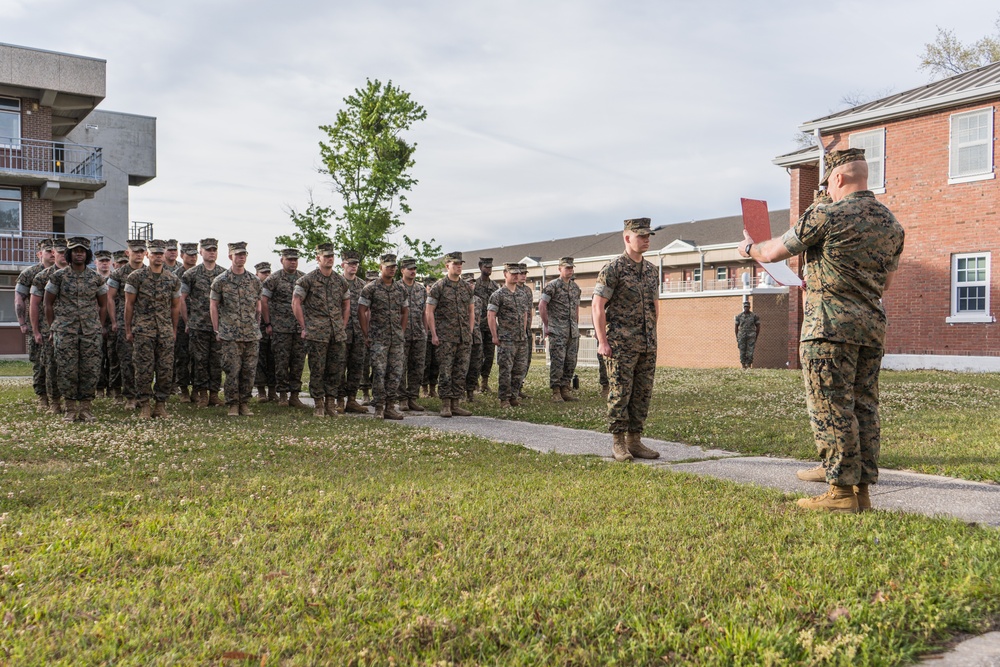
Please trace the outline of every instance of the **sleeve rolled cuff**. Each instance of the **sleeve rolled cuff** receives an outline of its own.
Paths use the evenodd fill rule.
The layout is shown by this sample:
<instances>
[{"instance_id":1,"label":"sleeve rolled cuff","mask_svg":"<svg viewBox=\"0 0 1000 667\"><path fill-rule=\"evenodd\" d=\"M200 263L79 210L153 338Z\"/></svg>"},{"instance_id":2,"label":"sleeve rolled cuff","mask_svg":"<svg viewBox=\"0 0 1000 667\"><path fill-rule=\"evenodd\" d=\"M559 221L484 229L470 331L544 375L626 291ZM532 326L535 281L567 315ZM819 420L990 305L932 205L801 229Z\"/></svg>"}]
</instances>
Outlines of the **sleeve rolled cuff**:
<instances>
[{"instance_id":1,"label":"sleeve rolled cuff","mask_svg":"<svg viewBox=\"0 0 1000 667\"><path fill-rule=\"evenodd\" d=\"M181 296L181 292L182 291L178 290L172 295L172 298L177 299L179 299Z\"/></svg>"},{"instance_id":2,"label":"sleeve rolled cuff","mask_svg":"<svg viewBox=\"0 0 1000 667\"><path fill-rule=\"evenodd\" d=\"M31 287L30 294L31 296L35 296L40 298L44 297L45 289L33 286Z\"/></svg>"},{"instance_id":3,"label":"sleeve rolled cuff","mask_svg":"<svg viewBox=\"0 0 1000 667\"><path fill-rule=\"evenodd\" d=\"M136 294L139 292L138 291L134 286L130 284L126 284L124 291L127 294Z\"/></svg>"},{"instance_id":4,"label":"sleeve rolled cuff","mask_svg":"<svg viewBox=\"0 0 1000 667\"><path fill-rule=\"evenodd\" d=\"M299 286L295 286L293 290L293 296L300 297L298 298L303 299L308 295L305 289Z\"/></svg>"},{"instance_id":5,"label":"sleeve rolled cuff","mask_svg":"<svg viewBox=\"0 0 1000 667\"><path fill-rule=\"evenodd\" d=\"M216 301L220 301L221 299L221 295L219 292L212 290L210 293L210 299Z\"/></svg>"},{"instance_id":6,"label":"sleeve rolled cuff","mask_svg":"<svg viewBox=\"0 0 1000 667\"><path fill-rule=\"evenodd\" d=\"M362 306L369 307L370 307L371 303L367 298L361 297L358 300L358 302L359 306L364 305Z\"/></svg>"},{"instance_id":7,"label":"sleeve rolled cuff","mask_svg":"<svg viewBox=\"0 0 1000 667\"><path fill-rule=\"evenodd\" d=\"M180 289L180 293L184 295L186 295L190 293L190 289L186 283L182 283L182 285Z\"/></svg>"},{"instance_id":8,"label":"sleeve rolled cuff","mask_svg":"<svg viewBox=\"0 0 1000 667\"><path fill-rule=\"evenodd\" d=\"M543 293L540 297L539 301L548 303L551 299L551 296L547 293Z\"/></svg>"},{"instance_id":9,"label":"sleeve rolled cuff","mask_svg":"<svg viewBox=\"0 0 1000 667\"><path fill-rule=\"evenodd\" d=\"M499 309L497 305L492 303L487 306L487 311L494 312L498 312Z\"/></svg>"},{"instance_id":10,"label":"sleeve rolled cuff","mask_svg":"<svg viewBox=\"0 0 1000 667\"><path fill-rule=\"evenodd\" d=\"M261 292L261 296L266 297L270 299L273 295L270 289L263 288Z\"/></svg>"},{"instance_id":11,"label":"sleeve rolled cuff","mask_svg":"<svg viewBox=\"0 0 1000 667\"><path fill-rule=\"evenodd\" d=\"M59 288L55 284L50 281L46 284L45 291L54 295L59 295Z\"/></svg>"},{"instance_id":12,"label":"sleeve rolled cuff","mask_svg":"<svg viewBox=\"0 0 1000 667\"><path fill-rule=\"evenodd\" d=\"M120 284L118 280L109 278L106 283L110 288L119 289L120 289Z\"/></svg>"},{"instance_id":13,"label":"sleeve rolled cuff","mask_svg":"<svg viewBox=\"0 0 1000 667\"><path fill-rule=\"evenodd\" d=\"M614 290L610 287L604 284L600 284L595 287L594 292L595 295L606 299L610 299L614 293Z\"/></svg>"},{"instance_id":14,"label":"sleeve rolled cuff","mask_svg":"<svg viewBox=\"0 0 1000 667\"><path fill-rule=\"evenodd\" d=\"M808 249L808 246L801 241L797 236L793 228L788 230L782 235L781 239L784 246L791 254L796 255L803 253Z\"/></svg>"},{"instance_id":15,"label":"sleeve rolled cuff","mask_svg":"<svg viewBox=\"0 0 1000 667\"><path fill-rule=\"evenodd\" d=\"M15 291L23 296L30 296L30 286L22 284L23 283L18 283L15 288Z\"/></svg>"},{"instance_id":16,"label":"sleeve rolled cuff","mask_svg":"<svg viewBox=\"0 0 1000 667\"><path fill-rule=\"evenodd\" d=\"M438 302L438 300L432 297L428 296L426 300L426 305L431 305L436 306Z\"/></svg>"}]
</instances>

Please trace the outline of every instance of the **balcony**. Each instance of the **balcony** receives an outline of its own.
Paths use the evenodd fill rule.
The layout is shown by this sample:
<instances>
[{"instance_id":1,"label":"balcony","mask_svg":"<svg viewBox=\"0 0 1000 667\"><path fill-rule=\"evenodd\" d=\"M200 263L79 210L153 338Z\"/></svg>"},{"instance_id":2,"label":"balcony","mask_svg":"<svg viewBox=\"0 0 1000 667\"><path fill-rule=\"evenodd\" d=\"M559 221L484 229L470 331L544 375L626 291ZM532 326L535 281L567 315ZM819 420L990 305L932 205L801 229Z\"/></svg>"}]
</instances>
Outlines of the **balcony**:
<instances>
[{"instance_id":1,"label":"balcony","mask_svg":"<svg viewBox=\"0 0 1000 667\"><path fill-rule=\"evenodd\" d=\"M22 138L0 137L0 184L20 186L37 187L39 199L52 201L53 214L62 214L75 207L82 201L93 197L95 192L105 186L106 182L103 176L103 157L101 148L64 142L56 142Z\"/></svg>"},{"instance_id":2,"label":"balcony","mask_svg":"<svg viewBox=\"0 0 1000 667\"><path fill-rule=\"evenodd\" d=\"M660 290L661 295L706 292L735 291L747 291L755 286L752 280L745 286L740 276L721 280L711 280L697 281L691 280L662 282ZM768 274L762 273L757 279L757 287L779 287Z\"/></svg>"},{"instance_id":3,"label":"balcony","mask_svg":"<svg viewBox=\"0 0 1000 667\"><path fill-rule=\"evenodd\" d=\"M38 245L41 240L54 237L53 233L41 232L23 232L18 234L10 235L0 234L0 268L7 267L22 267L34 264L38 261L37 256ZM103 250L103 235L88 235L80 234L75 236L81 236L91 241L91 251Z\"/></svg>"}]
</instances>

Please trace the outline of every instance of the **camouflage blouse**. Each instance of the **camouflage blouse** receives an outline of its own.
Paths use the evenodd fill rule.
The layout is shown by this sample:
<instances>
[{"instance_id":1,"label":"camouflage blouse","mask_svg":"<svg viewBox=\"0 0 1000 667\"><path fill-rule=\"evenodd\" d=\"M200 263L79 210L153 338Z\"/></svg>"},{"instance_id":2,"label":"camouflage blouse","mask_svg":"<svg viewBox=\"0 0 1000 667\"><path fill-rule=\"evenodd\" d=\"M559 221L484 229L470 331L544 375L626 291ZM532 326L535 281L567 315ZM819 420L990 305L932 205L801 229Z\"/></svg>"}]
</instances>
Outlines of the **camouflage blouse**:
<instances>
[{"instance_id":1,"label":"camouflage blouse","mask_svg":"<svg viewBox=\"0 0 1000 667\"><path fill-rule=\"evenodd\" d=\"M759 321L759 317L756 313L752 312L740 312L735 317L735 323L738 327L737 337L741 338L756 337L756 328Z\"/></svg>"},{"instance_id":2,"label":"camouflage blouse","mask_svg":"<svg viewBox=\"0 0 1000 667\"><path fill-rule=\"evenodd\" d=\"M473 289L463 280L452 281L446 276L433 284L426 300L426 304L435 306L434 317L435 331L440 342L458 343L463 342L471 344L472 339L471 324L469 318L469 307L473 299Z\"/></svg>"},{"instance_id":3,"label":"camouflage blouse","mask_svg":"<svg viewBox=\"0 0 1000 667\"><path fill-rule=\"evenodd\" d=\"M517 298L523 313L528 315L525 328L527 332L530 330L532 321L534 314L534 291L526 285L518 285L516 293Z\"/></svg>"},{"instance_id":4,"label":"camouflage blouse","mask_svg":"<svg viewBox=\"0 0 1000 667\"><path fill-rule=\"evenodd\" d=\"M579 337L579 327L578 322L581 291L574 280L565 281L558 278L551 281L543 288L540 300L547 303L548 332L551 336L556 337L574 338Z\"/></svg>"},{"instance_id":5,"label":"camouflage blouse","mask_svg":"<svg viewBox=\"0 0 1000 667\"><path fill-rule=\"evenodd\" d=\"M154 337L158 335L172 338L174 334L172 315L173 299L179 299L181 281L167 267L159 274L153 272L146 266L131 273L126 280L124 292L135 295L132 311L131 333L135 336Z\"/></svg>"},{"instance_id":6,"label":"camouflage blouse","mask_svg":"<svg viewBox=\"0 0 1000 667\"><path fill-rule=\"evenodd\" d=\"M271 326L274 333L299 333L299 326L292 310L292 300L295 283L305 274L299 270L289 273L283 270L271 274L263 283L261 295L268 298L268 306Z\"/></svg>"},{"instance_id":7,"label":"camouflage blouse","mask_svg":"<svg viewBox=\"0 0 1000 667\"><path fill-rule=\"evenodd\" d=\"M481 275L474 283L474 294L480 298L481 304L477 313L481 327L488 328L488 323L486 313L490 296L501 286L489 278Z\"/></svg>"},{"instance_id":8,"label":"camouflage blouse","mask_svg":"<svg viewBox=\"0 0 1000 667\"><path fill-rule=\"evenodd\" d=\"M503 342L518 342L526 340L525 313L522 300L518 300L517 291L512 291L505 286L493 292L489 300L487 310L496 313L498 339Z\"/></svg>"},{"instance_id":9,"label":"camouflage blouse","mask_svg":"<svg viewBox=\"0 0 1000 667\"><path fill-rule=\"evenodd\" d=\"M129 263L113 271L107 282L109 289L115 289L116 291L114 299L115 319L119 329L124 336L125 287L128 276L137 269L133 269Z\"/></svg>"},{"instance_id":10,"label":"camouflage blouse","mask_svg":"<svg viewBox=\"0 0 1000 667\"><path fill-rule=\"evenodd\" d=\"M417 340L422 341L426 340L427 333L424 320L427 291L425 287L419 282L415 281L413 285L409 287L402 283L403 286L408 292L409 313L407 327L405 333L405 340Z\"/></svg>"},{"instance_id":11,"label":"camouflage blouse","mask_svg":"<svg viewBox=\"0 0 1000 667\"><path fill-rule=\"evenodd\" d=\"M387 343L395 341L401 343L404 339L403 334L402 321L404 310L408 309L408 291L401 283L394 281L388 286L384 285L380 279L367 284L363 289L358 303L369 308L369 340Z\"/></svg>"},{"instance_id":12,"label":"camouflage blouse","mask_svg":"<svg viewBox=\"0 0 1000 667\"><path fill-rule=\"evenodd\" d=\"M212 270L208 270L202 262L191 269L184 272L181 278L181 292L185 299L188 321L188 328L193 331L212 331L213 329L210 317L210 297L213 281L226 271L217 264Z\"/></svg>"},{"instance_id":13,"label":"camouflage blouse","mask_svg":"<svg viewBox=\"0 0 1000 667\"><path fill-rule=\"evenodd\" d=\"M40 299L44 299L45 290L50 278L59 268L55 264L36 273L33 279L30 291L30 295ZM47 322L43 305L39 303L39 325L40 333L44 335L49 335L51 329Z\"/></svg>"},{"instance_id":14,"label":"camouflage blouse","mask_svg":"<svg viewBox=\"0 0 1000 667\"><path fill-rule=\"evenodd\" d=\"M350 288L351 308L351 312L350 317L346 331L347 335L347 343L350 344L356 341L363 341L363 333L358 316L358 311L359 299L363 290L368 283L356 275L355 278L346 280Z\"/></svg>"},{"instance_id":15,"label":"camouflage blouse","mask_svg":"<svg viewBox=\"0 0 1000 667\"><path fill-rule=\"evenodd\" d=\"M257 318L257 306L262 290L261 284L257 277L248 271L239 274L226 270L212 282L210 296L211 300L218 302L218 336L221 340L246 342L260 340L261 336Z\"/></svg>"},{"instance_id":16,"label":"camouflage blouse","mask_svg":"<svg viewBox=\"0 0 1000 667\"><path fill-rule=\"evenodd\" d=\"M622 254L607 264L599 274L594 294L608 300L605 306L607 340L613 352L627 350L639 352L655 352L657 343L657 327L656 304L658 298L659 284L657 269L645 259L635 263L627 254Z\"/></svg>"},{"instance_id":17,"label":"camouflage blouse","mask_svg":"<svg viewBox=\"0 0 1000 667\"><path fill-rule=\"evenodd\" d=\"M54 295L55 299L53 304L54 316L52 331L63 334L100 335L102 328L99 319L100 308L96 297L107 293L108 288L105 280L92 269L86 268L82 271L76 271L70 266L55 271L50 275L45 291Z\"/></svg>"},{"instance_id":18,"label":"camouflage blouse","mask_svg":"<svg viewBox=\"0 0 1000 667\"><path fill-rule=\"evenodd\" d=\"M326 277L318 268L297 280L293 295L301 299L308 340L319 341L346 342L346 335L342 313L343 302L351 299L350 287L346 279L335 271Z\"/></svg>"}]
</instances>

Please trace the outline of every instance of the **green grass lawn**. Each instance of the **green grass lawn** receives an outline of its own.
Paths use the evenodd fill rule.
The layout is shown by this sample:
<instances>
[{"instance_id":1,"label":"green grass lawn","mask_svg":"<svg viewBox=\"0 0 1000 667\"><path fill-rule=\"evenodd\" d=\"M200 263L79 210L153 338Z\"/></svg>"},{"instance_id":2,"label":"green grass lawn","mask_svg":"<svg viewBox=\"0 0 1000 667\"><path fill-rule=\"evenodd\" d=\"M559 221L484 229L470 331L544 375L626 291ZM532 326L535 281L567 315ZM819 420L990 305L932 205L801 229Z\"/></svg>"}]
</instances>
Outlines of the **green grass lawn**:
<instances>
[{"instance_id":1,"label":"green grass lawn","mask_svg":"<svg viewBox=\"0 0 1000 667\"><path fill-rule=\"evenodd\" d=\"M32 377L32 365L30 361L14 360L0 360L0 377Z\"/></svg>"},{"instance_id":2,"label":"green grass lawn","mask_svg":"<svg viewBox=\"0 0 1000 667\"><path fill-rule=\"evenodd\" d=\"M592 458L550 455L455 434L359 419L317 420L264 404L253 418L227 420L222 409L200 410L172 403L173 420L141 424L104 400L97 401L98 424L84 426L34 414L29 386L8 380L0 388L0 661L12 665L171 665L175 664L372 665L902 664L965 633L983 632L1000 620L1000 542L995 531L949 521L877 511L859 516L826 516L799 511L785 494L633 465L611 465ZM761 383L793 398L798 384L779 374L720 374L698 387ZM658 382L675 387L673 405L679 406L693 375L666 372ZM585 420L587 405L560 408ZM722 397L706 391L687 408ZM703 419L736 409L716 406ZM680 419L659 415L659 429ZM759 409L748 417L761 420L773 411ZM722 395L749 394L728 386Z\"/></svg>"}]
</instances>

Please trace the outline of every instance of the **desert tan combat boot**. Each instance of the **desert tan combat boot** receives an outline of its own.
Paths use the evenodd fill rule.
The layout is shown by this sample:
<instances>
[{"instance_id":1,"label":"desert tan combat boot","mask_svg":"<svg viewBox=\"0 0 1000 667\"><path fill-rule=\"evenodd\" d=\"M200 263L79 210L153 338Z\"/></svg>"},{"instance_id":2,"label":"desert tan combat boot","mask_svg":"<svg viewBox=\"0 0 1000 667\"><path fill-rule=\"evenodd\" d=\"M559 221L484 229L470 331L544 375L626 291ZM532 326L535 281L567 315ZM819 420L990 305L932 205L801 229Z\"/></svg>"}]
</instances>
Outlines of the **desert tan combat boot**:
<instances>
[{"instance_id":1,"label":"desert tan combat boot","mask_svg":"<svg viewBox=\"0 0 1000 667\"><path fill-rule=\"evenodd\" d=\"M60 398L49 398L49 413L55 415L63 413L63 408L62 403Z\"/></svg>"},{"instance_id":2,"label":"desert tan combat boot","mask_svg":"<svg viewBox=\"0 0 1000 667\"><path fill-rule=\"evenodd\" d=\"M858 500L852 486L838 486L831 484L826 493L809 498L800 499L796 501L798 506L810 510L820 510L838 513L857 513L859 509Z\"/></svg>"},{"instance_id":3,"label":"desert tan combat boot","mask_svg":"<svg viewBox=\"0 0 1000 667\"><path fill-rule=\"evenodd\" d=\"M239 403L233 403L228 406L227 417L236 417L240 416Z\"/></svg>"},{"instance_id":4,"label":"desert tan combat boot","mask_svg":"<svg viewBox=\"0 0 1000 667\"><path fill-rule=\"evenodd\" d=\"M325 399L315 399L315 406L313 412L314 417L322 418L326 418L325 403Z\"/></svg>"},{"instance_id":5,"label":"desert tan combat boot","mask_svg":"<svg viewBox=\"0 0 1000 667\"><path fill-rule=\"evenodd\" d=\"M288 403L289 407L302 408L308 407L299 399L299 392L291 392L289 396Z\"/></svg>"},{"instance_id":6,"label":"desert tan combat boot","mask_svg":"<svg viewBox=\"0 0 1000 667\"><path fill-rule=\"evenodd\" d=\"M143 401L140 406L140 411L139 418L145 420L152 419L152 410L150 405L148 401Z\"/></svg>"},{"instance_id":7,"label":"desert tan combat boot","mask_svg":"<svg viewBox=\"0 0 1000 667\"><path fill-rule=\"evenodd\" d=\"M179 401L182 403L192 403L191 396L188 386L182 386L180 389L180 397Z\"/></svg>"},{"instance_id":8,"label":"desert tan combat boot","mask_svg":"<svg viewBox=\"0 0 1000 667\"><path fill-rule=\"evenodd\" d=\"M78 409L76 401L68 400L65 401L65 412L63 417L63 421L69 423L76 422Z\"/></svg>"},{"instance_id":9,"label":"desert tan combat boot","mask_svg":"<svg viewBox=\"0 0 1000 667\"><path fill-rule=\"evenodd\" d=\"M555 403L563 402L563 398L561 388L557 387L552 388L552 396L551 400Z\"/></svg>"},{"instance_id":10,"label":"desert tan combat boot","mask_svg":"<svg viewBox=\"0 0 1000 667\"><path fill-rule=\"evenodd\" d=\"M612 433L613 437L613 456L616 461L620 462L624 462L633 460L633 456L630 452L626 444L626 434L621 432Z\"/></svg>"},{"instance_id":11,"label":"desert tan combat boot","mask_svg":"<svg viewBox=\"0 0 1000 667\"><path fill-rule=\"evenodd\" d=\"M364 406L357 402L357 401L354 397L350 397L347 401L345 405L345 412L349 413L362 414L368 414L368 409Z\"/></svg>"},{"instance_id":12,"label":"desert tan combat boot","mask_svg":"<svg viewBox=\"0 0 1000 667\"><path fill-rule=\"evenodd\" d=\"M346 411L346 397L341 397L336 400L336 409L339 414L344 414Z\"/></svg>"},{"instance_id":13,"label":"desert tan combat boot","mask_svg":"<svg viewBox=\"0 0 1000 667\"><path fill-rule=\"evenodd\" d=\"M797 471L796 475L798 479L805 481L826 483L826 473L825 469L821 464L813 468Z\"/></svg>"},{"instance_id":14,"label":"desert tan combat boot","mask_svg":"<svg viewBox=\"0 0 1000 667\"><path fill-rule=\"evenodd\" d=\"M429 397L429 385L423 384L425 385L421 385L421 394L424 398Z\"/></svg>"},{"instance_id":15,"label":"desert tan combat boot","mask_svg":"<svg viewBox=\"0 0 1000 667\"><path fill-rule=\"evenodd\" d=\"M268 398L269 402L273 402L277 401L277 395L276 388L271 385L268 389Z\"/></svg>"},{"instance_id":16,"label":"desert tan combat boot","mask_svg":"<svg viewBox=\"0 0 1000 667\"><path fill-rule=\"evenodd\" d=\"M430 384L429 387L428 397L433 398L437 398L438 396L437 390L437 386L434 384Z\"/></svg>"},{"instance_id":17,"label":"desert tan combat boot","mask_svg":"<svg viewBox=\"0 0 1000 667\"><path fill-rule=\"evenodd\" d=\"M287 392L278 392L278 407L288 407L289 404Z\"/></svg>"},{"instance_id":18,"label":"desert tan combat boot","mask_svg":"<svg viewBox=\"0 0 1000 667\"><path fill-rule=\"evenodd\" d=\"M128 411L133 411L139 407L137 400L133 398L126 399L125 408Z\"/></svg>"},{"instance_id":19,"label":"desert tan combat boot","mask_svg":"<svg viewBox=\"0 0 1000 667\"><path fill-rule=\"evenodd\" d=\"M204 389L196 389L197 401L196 406L200 408L207 408L209 404L208 391Z\"/></svg>"},{"instance_id":20,"label":"desert tan combat boot","mask_svg":"<svg viewBox=\"0 0 1000 667\"><path fill-rule=\"evenodd\" d=\"M336 407L337 402L335 397L326 397L324 401L326 415L332 417L336 417L338 414Z\"/></svg>"},{"instance_id":21,"label":"desert tan combat boot","mask_svg":"<svg viewBox=\"0 0 1000 667\"><path fill-rule=\"evenodd\" d=\"M153 407L151 415L154 418L169 419L170 415L167 413L165 401L156 401Z\"/></svg>"},{"instance_id":22,"label":"desert tan combat boot","mask_svg":"<svg viewBox=\"0 0 1000 667\"><path fill-rule=\"evenodd\" d=\"M47 395L43 394L37 396L38 408L41 411L46 411L49 407L49 401Z\"/></svg>"},{"instance_id":23,"label":"desert tan combat boot","mask_svg":"<svg viewBox=\"0 0 1000 667\"><path fill-rule=\"evenodd\" d=\"M474 390L470 390L472 389L466 391L466 400L470 403L474 402L475 400Z\"/></svg>"},{"instance_id":24,"label":"desert tan combat boot","mask_svg":"<svg viewBox=\"0 0 1000 667\"><path fill-rule=\"evenodd\" d=\"M486 393L491 393L491 390L488 384L488 378L482 378L481 383L480 392L485 394Z\"/></svg>"},{"instance_id":25,"label":"desert tan combat boot","mask_svg":"<svg viewBox=\"0 0 1000 667\"><path fill-rule=\"evenodd\" d=\"M266 386L257 386L257 401L261 403L269 402L269 398Z\"/></svg>"},{"instance_id":26,"label":"desert tan combat boot","mask_svg":"<svg viewBox=\"0 0 1000 667\"><path fill-rule=\"evenodd\" d=\"M510 401L505 399L500 402L500 408L503 409L508 409L512 406L511 405Z\"/></svg>"},{"instance_id":27,"label":"desert tan combat boot","mask_svg":"<svg viewBox=\"0 0 1000 667\"><path fill-rule=\"evenodd\" d=\"M89 423L95 422L96 418L93 413L92 408L92 402L88 400L79 402L77 415L77 419Z\"/></svg>"},{"instance_id":28,"label":"desert tan combat boot","mask_svg":"<svg viewBox=\"0 0 1000 667\"><path fill-rule=\"evenodd\" d=\"M404 415L397 411L395 403L389 402L386 406L384 410L384 419L396 420L400 420L404 419Z\"/></svg>"},{"instance_id":29,"label":"desert tan combat boot","mask_svg":"<svg viewBox=\"0 0 1000 667\"><path fill-rule=\"evenodd\" d=\"M512 407L517 407L521 404L517 397L511 397L509 400L509 405Z\"/></svg>"},{"instance_id":30,"label":"desert tan combat boot","mask_svg":"<svg viewBox=\"0 0 1000 667\"><path fill-rule=\"evenodd\" d=\"M439 413L440 417L450 418L452 417L451 400L449 399L442 399L442 404Z\"/></svg>"},{"instance_id":31,"label":"desert tan combat boot","mask_svg":"<svg viewBox=\"0 0 1000 667\"><path fill-rule=\"evenodd\" d=\"M362 396L361 405L366 406L371 406L371 398L370 393L368 389L364 389L362 392Z\"/></svg>"},{"instance_id":32,"label":"desert tan combat boot","mask_svg":"<svg viewBox=\"0 0 1000 667\"><path fill-rule=\"evenodd\" d=\"M221 406L225 405L225 403L220 396L220 391L209 391L208 406Z\"/></svg>"},{"instance_id":33,"label":"desert tan combat boot","mask_svg":"<svg viewBox=\"0 0 1000 667\"><path fill-rule=\"evenodd\" d=\"M457 416L472 416L472 412L460 406L459 399L455 399L451 399L451 411L452 415Z\"/></svg>"},{"instance_id":34,"label":"desert tan combat boot","mask_svg":"<svg viewBox=\"0 0 1000 667\"><path fill-rule=\"evenodd\" d=\"M251 410L248 403L240 403L238 406L238 412L240 416L252 416L255 414Z\"/></svg>"},{"instance_id":35,"label":"desert tan combat boot","mask_svg":"<svg viewBox=\"0 0 1000 667\"><path fill-rule=\"evenodd\" d=\"M574 402L580 400L571 394L569 386L564 386L560 388L562 397L564 401L569 402Z\"/></svg>"},{"instance_id":36,"label":"desert tan combat boot","mask_svg":"<svg viewBox=\"0 0 1000 667\"><path fill-rule=\"evenodd\" d=\"M376 419L383 419L385 418L384 413L384 408L381 406L376 406L374 415Z\"/></svg>"},{"instance_id":37,"label":"desert tan combat boot","mask_svg":"<svg viewBox=\"0 0 1000 667\"><path fill-rule=\"evenodd\" d=\"M421 412L425 411L425 408L417 403L414 398L407 398L407 406L409 410L413 412Z\"/></svg>"},{"instance_id":38,"label":"desert tan combat boot","mask_svg":"<svg viewBox=\"0 0 1000 667\"><path fill-rule=\"evenodd\" d=\"M859 484L853 488L858 502L858 511L863 512L870 511L872 508L868 484Z\"/></svg>"},{"instance_id":39,"label":"desert tan combat boot","mask_svg":"<svg viewBox=\"0 0 1000 667\"><path fill-rule=\"evenodd\" d=\"M638 432L627 432L625 440L628 451L634 458L651 459L655 459L660 457L660 453L646 446L641 440L641 434Z\"/></svg>"}]
</instances>

